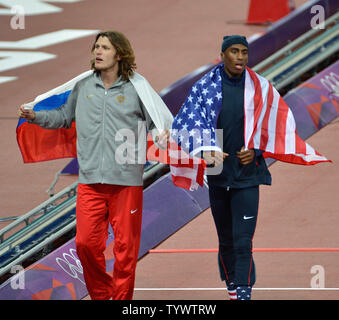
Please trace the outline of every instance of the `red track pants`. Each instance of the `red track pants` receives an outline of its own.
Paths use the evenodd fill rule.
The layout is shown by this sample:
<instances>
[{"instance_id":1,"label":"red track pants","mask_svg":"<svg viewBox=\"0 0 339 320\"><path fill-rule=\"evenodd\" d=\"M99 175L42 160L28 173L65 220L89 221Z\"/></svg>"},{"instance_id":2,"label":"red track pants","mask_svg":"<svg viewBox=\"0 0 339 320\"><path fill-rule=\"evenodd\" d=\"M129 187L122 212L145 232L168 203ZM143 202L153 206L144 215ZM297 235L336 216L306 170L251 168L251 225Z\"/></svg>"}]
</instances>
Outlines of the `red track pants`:
<instances>
[{"instance_id":1,"label":"red track pants","mask_svg":"<svg viewBox=\"0 0 339 320\"><path fill-rule=\"evenodd\" d=\"M79 184L78 189L76 214L77 220L76 247L78 256L82 264L86 285L92 300L106 300L112 298L114 300L131 300L134 292L135 271L137 262L140 242L142 215L143 186L123 186L103 184L90 184L92 185ZM106 266L104 252L108 235L108 228L110 222L114 233L114 249L113 249L115 260L114 264L113 277L106 273Z\"/></svg>"}]
</instances>

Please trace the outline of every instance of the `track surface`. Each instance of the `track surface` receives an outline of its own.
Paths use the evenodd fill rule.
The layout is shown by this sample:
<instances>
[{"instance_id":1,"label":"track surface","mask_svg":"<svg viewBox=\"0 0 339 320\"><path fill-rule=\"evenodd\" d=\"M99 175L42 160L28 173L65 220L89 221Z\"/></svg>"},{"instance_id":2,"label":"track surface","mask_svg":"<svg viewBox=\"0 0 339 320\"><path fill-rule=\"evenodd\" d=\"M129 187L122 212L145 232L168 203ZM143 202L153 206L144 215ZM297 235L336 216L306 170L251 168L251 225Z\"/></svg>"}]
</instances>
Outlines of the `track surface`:
<instances>
[{"instance_id":1,"label":"track surface","mask_svg":"<svg viewBox=\"0 0 339 320\"><path fill-rule=\"evenodd\" d=\"M12 30L10 26L10 16L0 16L1 41L16 41L63 29L85 29L94 30L117 29L128 35L136 54L138 69L149 81L159 91L197 68L218 58L221 39L225 34L243 34L247 36L266 31L264 26L250 26L245 24L249 0L231 1L215 0L211 3L204 0L137 0L133 1L86 0L73 3L52 3L55 7L63 8L62 12L25 17L25 29ZM274 163L271 168L273 183L272 187L262 187L259 218L254 241L254 248L334 248L338 246L338 211L337 183L339 179L338 160L339 122L335 121L307 140L313 147L331 159L334 163L308 167ZM0 123L0 143L2 151L0 177L2 184L0 195L1 204L0 217L16 216L26 213L48 198L46 191L57 173L70 161L66 159L36 164L23 164L16 142L15 129L17 122L16 113L19 105L32 100L35 96L52 88L88 69L89 52L94 36L87 37L34 49L0 48L0 55L2 51L29 52L43 52L56 55L55 59L0 72L0 77L19 77L11 82L0 83L1 106ZM135 299L225 299L226 295L218 275L216 252L199 253L150 253L138 262ZM254 252L257 274L256 289L253 293L253 299L339 299L339 290L310 290L312 278L311 268L316 265L322 266L325 273L325 287L339 288L338 266L339 262L338 252ZM160 245L157 249L217 249L216 233L209 209ZM57 192L76 180L76 176L61 176L56 188ZM304 288L308 290L277 290L276 288ZM181 290L153 290L161 288L178 288ZM295 5L300 6L306 0L297 0ZM0 223L0 229L7 224ZM274 288L269 291L262 288Z\"/></svg>"}]
</instances>

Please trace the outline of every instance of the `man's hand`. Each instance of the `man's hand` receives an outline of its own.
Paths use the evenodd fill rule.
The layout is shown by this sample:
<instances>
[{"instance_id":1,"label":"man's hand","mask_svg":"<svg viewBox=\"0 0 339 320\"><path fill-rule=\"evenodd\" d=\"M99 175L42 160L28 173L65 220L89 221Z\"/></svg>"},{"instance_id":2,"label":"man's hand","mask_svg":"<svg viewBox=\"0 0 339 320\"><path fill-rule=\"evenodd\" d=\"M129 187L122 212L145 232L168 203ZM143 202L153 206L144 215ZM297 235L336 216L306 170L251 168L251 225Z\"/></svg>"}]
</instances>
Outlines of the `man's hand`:
<instances>
[{"instance_id":1,"label":"man's hand","mask_svg":"<svg viewBox=\"0 0 339 320\"><path fill-rule=\"evenodd\" d=\"M237 152L237 157L239 158L240 162L242 165L246 165L252 162L255 157L255 151L253 149L247 150L245 151L244 147L242 147L240 152Z\"/></svg>"},{"instance_id":2,"label":"man's hand","mask_svg":"<svg viewBox=\"0 0 339 320\"><path fill-rule=\"evenodd\" d=\"M217 151L204 151L203 154L203 158L207 163L209 165L218 166L223 163L224 159L228 156L228 154L223 152Z\"/></svg>"},{"instance_id":3,"label":"man's hand","mask_svg":"<svg viewBox=\"0 0 339 320\"><path fill-rule=\"evenodd\" d=\"M169 130L164 130L162 133L155 137L155 141L159 146L160 148L167 149L169 141L170 134Z\"/></svg>"},{"instance_id":4,"label":"man's hand","mask_svg":"<svg viewBox=\"0 0 339 320\"><path fill-rule=\"evenodd\" d=\"M33 109L25 109L24 106L25 105L20 106L18 113L19 118L23 118L29 120L34 120L35 118L35 111L34 113Z\"/></svg>"}]
</instances>

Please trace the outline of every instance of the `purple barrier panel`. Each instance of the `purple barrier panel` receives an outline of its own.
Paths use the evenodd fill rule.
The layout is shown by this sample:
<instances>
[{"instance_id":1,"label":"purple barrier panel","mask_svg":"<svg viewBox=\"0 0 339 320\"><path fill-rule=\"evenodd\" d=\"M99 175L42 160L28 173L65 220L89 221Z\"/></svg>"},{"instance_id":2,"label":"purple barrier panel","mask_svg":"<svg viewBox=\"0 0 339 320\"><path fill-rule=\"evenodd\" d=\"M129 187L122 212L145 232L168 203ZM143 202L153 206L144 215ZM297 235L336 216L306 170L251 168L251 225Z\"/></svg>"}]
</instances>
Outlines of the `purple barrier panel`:
<instances>
[{"instance_id":1,"label":"purple barrier panel","mask_svg":"<svg viewBox=\"0 0 339 320\"><path fill-rule=\"evenodd\" d=\"M70 240L51 254L42 259L25 270L21 276L22 285L20 286L20 280L13 277L7 280L0 288L0 300L52 300L56 299L61 300L75 300L79 299L87 294L82 272L82 267L76 253L74 240Z\"/></svg>"},{"instance_id":2,"label":"purple barrier panel","mask_svg":"<svg viewBox=\"0 0 339 320\"><path fill-rule=\"evenodd\" d=\"M77 158L74 158L65 166L61 172L61 174L78 174L79 170L79 168Z\"/></svg>"},{"instance_id":3,"label":"purple barrier panel","mask_svg":"<svg viewBox=\"0 0 339 320\"><path fill-rule=\"evenodd\" d=\"M85 286L81 264L76 253L75 244L75 240L72 239L42 259L25 270L22 275L22 282L23 286L20 286L20 280L13 277L9 279L0 286L0 300L78 300L87 295L87 290ZM192 192L174 186L171 179L171 175L167 174L146 189L144 191L144 199L142 229L142 233L139 254L139 258L146 254L146 253L209 207L208 189L204 187ZM109 236L107 242L107 248L105 252L106 262L106 267L108 272L113 271L114 261L113 251L114 241L114 237L110 228Z\"/></svg>"},{"instance_id":4,"label":"purple barrier panel","mask_svg":"<svg viewBox=\"0 0 339 320\"><path fill-rule=\"evenodd\" d=\"M339 98L338 94L339 90L339 61L338 61L327 68L301 85L287 93L284 97L284 99L291 109L296 120L298 133L302 139L306 139L334 119L339 115L339 106L338 102Z\"/></svg>"}]
</instances>

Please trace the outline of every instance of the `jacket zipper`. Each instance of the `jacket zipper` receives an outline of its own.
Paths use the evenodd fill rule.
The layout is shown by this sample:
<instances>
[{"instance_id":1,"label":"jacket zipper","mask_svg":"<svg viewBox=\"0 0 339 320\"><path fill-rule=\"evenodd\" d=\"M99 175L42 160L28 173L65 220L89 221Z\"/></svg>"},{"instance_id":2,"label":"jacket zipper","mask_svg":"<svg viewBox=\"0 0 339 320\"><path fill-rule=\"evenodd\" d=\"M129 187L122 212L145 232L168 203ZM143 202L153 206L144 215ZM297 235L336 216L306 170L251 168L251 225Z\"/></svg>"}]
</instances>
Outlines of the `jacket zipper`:
<instances>
[{"instance_id":1,"label":"jacket zipper","mask_svg":"<svg viewBox=\"0 0 339 320\"><path fill-rule=\"evenodd\" d=\"M104 95L105 95L104 99L104 103L102 117L102 138L101 136L102 142L102 153L101 170L101 176L102 174L101 180L102 185L104 182L103 165L105 159L104 154L104 144L105 138L104 140L105 134L105 117L106 105L106 101L108 92L105 88L105 91Z\"/></svg>"}]
</instances>

